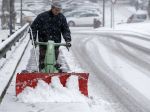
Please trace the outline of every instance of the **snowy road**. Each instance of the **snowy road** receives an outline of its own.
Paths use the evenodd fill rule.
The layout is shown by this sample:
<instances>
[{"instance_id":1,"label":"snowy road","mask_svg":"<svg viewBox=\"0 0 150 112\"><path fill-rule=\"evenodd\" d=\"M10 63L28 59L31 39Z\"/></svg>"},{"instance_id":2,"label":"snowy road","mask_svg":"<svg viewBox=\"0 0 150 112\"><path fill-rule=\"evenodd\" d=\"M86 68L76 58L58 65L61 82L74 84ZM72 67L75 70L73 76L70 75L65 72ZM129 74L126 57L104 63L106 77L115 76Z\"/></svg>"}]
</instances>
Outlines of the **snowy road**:
<instances>
[{"instance_id":1,"label":"snowy road","mask_svg":"<svg viewBox=\"0 0 150 112\"><path fill-rule=\"evenodd\" d=\"M95 33L87 34L82 33L76 34L78 33L72 35L73 39L72 48L71 52L75 59L77 63L72 63L72 65L76 66L80 64L83 70L90 73L89 84L89 93L90 99L88 102L80 103L23 103L18 100L15 95L15 78L14 78L0 107L0 112L47 112L51 110L53 112L64 110L67 112L70 112L70 108L72 108L71 112L80 112L78 111L87 112L99 112L99 110L106 112L149 112L150 110L149 106L150 102L150 88L147 86L150 85L150 78L149 71L150 73L149 53L150 49L149 44L149 38L145 38L139 35L135 36L135 33L132 37L130 34L112 33L100 32L102 33ZM19 66L16 72L19 72L27 66L32 46L30 44L27 49Z\"/></svg>"},{"instance_id":2,"label":"snowy road","mask_svg":"<svg viewBox=\"0 0 150 112\"><path fill-rule=\"evenodd\" d=\"M73 52L78 59L83 68L90 72L92 81L89 85L95 85L96 89L95 91L97 91L97 87L102 83L109 88L112 93L115 97L119 98L118 104L120 102L127 108L131 111L134 112L146 112L150 111L149 104L150 104L149 97L149 91L145 92L145 94L144 95L143 89L137 89L133 83L136 83L136 80L142 80L138 82L141 83L141 88L148 88L149 80L150 67L149 60L149 39L138 38L132 37L134 36L114 35L110 35L102 33L101 36L87 35L88 34L78 35L74 35ZM109 95L103 91L101 87L99 87L99 94L103 93L104 94L107 98ZM143 77L145 77L148 79L143 85L142 78ZM147 97L145 97L145 95L147 93ZM112 101L112 97L109 97L111 99ZM134 71L133 73L133 69L135 69ZM142 77L140 77L141 73ZM139 84L136 85L139 86Z\"/></svg>"}]
</instances>

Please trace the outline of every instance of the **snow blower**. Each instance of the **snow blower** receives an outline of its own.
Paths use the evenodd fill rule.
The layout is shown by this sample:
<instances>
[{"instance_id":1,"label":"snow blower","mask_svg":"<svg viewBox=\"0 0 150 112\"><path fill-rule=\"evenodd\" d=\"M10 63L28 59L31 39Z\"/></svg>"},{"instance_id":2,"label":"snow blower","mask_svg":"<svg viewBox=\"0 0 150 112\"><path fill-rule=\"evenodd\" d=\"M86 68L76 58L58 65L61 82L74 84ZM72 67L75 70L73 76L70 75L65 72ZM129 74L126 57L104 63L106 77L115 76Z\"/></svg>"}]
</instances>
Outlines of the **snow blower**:
<instances>
[{"instance_id":1,"label":"snow blower","mask_svg":"<svg viewBox=\"0 0 150 112\"><path fill-rule=\"evenodd\" d=\"M65 88L66 86L67 80L70 76L74 75L78 77L78 79L79 91L84 95L88 97L88 78L89 74L87 73L59 73L59 71L55 66L56 62L55 51L54 47L57 46L64 46L68 47L66 43L54 43L53 41L50 41L46 42L34 42L38 45L42 45L47 46L47 48L44 63L45 66L43 70L39 72L39 71L32 73L27 73L21 72L23 73L18 73L16 77L16 96L23 92L23 90L27 87L35 88L37 86L38 80L42 80L49 84L51 83L51 79L55 76L59 77L61 83Z\"/></svg>"}]
</instances>

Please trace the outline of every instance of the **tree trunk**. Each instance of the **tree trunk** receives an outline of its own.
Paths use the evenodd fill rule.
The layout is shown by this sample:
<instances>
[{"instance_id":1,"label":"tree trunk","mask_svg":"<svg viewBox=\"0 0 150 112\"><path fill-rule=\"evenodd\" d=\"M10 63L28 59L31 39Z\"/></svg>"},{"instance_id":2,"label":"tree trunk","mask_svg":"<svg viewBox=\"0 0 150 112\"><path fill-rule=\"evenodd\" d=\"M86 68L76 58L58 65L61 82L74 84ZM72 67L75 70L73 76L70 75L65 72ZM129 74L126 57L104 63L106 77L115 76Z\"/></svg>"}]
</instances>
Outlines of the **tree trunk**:
<instances>
[{"instance_id":1,"label":"tree trunk","mask_svg":"<svg viewBox=\"0 0 150 112\"><path fill-rule=\"evenodd\" d=\"M150 19L150 0L149 1L148 6L147 10L148 8L148 14Z\"/></svg>"},{"instance_id":2,"label":"tree trunk","mask_svg":"<svg viewBox=\"0 0 150 112\"><path fill-rule=\"evenodd\" d=\"M11 13L12 23L12 27L14 30L15 26L15 15L14 4L14 0L3 0L2 3L2 10L1 25L2 29L9 29L10 27L10 15Z\"/></svg>"}]
</instances>

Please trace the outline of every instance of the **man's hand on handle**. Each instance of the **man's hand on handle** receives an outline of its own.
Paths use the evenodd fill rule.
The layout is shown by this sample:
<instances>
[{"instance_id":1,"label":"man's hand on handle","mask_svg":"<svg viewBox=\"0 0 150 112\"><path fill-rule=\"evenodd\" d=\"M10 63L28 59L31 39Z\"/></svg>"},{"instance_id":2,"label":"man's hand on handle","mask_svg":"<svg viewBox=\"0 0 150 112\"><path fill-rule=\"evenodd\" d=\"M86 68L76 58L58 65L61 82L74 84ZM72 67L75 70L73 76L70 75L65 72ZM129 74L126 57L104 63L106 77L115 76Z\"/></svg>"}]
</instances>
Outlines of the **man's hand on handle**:
<instances>
[{"instance_id":1,"label":"man's hand on handle","mask_svg":"<svg viewBox=\"0 0 150 112\"><path fill-rule=\"evenodd\" d=\"M69 40L67 43L66 41L66 46L69 52L69 48L71 47L71 42Z\"/></svg>"},{"instance_id":2,"label":"man's hand on handle","mask_svg":"<svg viewBox=\"0 0 150 112\"><path fill-rule=\"evenodd\" d=\"M70 42L66 42L66 46L70 48L71 47L71 43Z\"/></svg>"}]
</instances>

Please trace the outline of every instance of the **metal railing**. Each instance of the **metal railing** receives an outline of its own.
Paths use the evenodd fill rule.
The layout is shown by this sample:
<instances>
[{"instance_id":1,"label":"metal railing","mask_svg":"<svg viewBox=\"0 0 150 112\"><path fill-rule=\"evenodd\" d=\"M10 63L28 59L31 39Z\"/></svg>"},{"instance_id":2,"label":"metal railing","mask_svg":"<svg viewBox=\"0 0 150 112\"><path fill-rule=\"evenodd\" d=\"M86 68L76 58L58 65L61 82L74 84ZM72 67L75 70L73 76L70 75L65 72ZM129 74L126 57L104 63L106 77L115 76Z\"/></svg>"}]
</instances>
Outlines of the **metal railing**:
<instances>
[{"instance_id":1,"label":"metal railing","mask_svg":"<svg viewBox=\"0 0 150 112\"><path fill-rule=\"evenodd\" d=\"M13 45L15 45L15 43L19 41L24 35L27 31L28 33L29 28L29 24L28 23L26 24L21 28L18 30L7 39L0 44L0 59L4 57L5 58L6 57L6 53L10 50Z\"/></svg>"}]
</instances>

